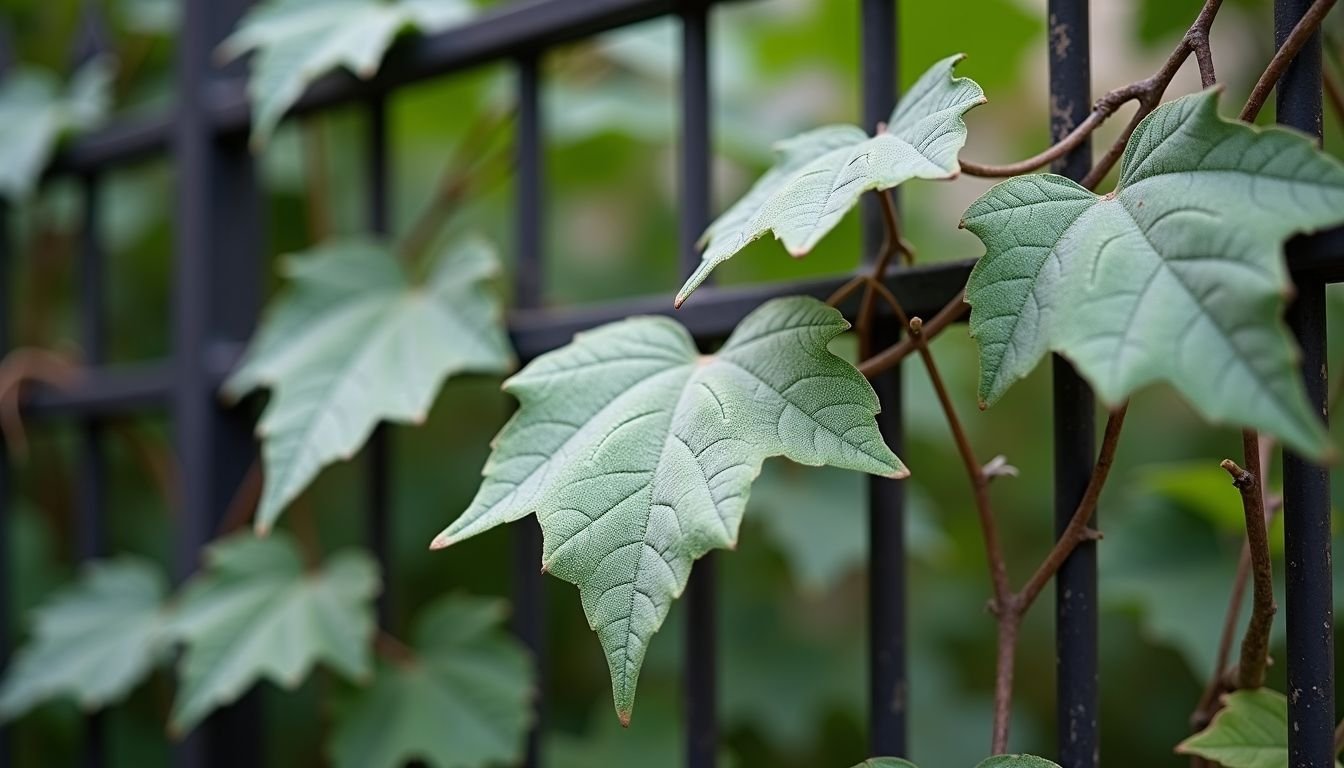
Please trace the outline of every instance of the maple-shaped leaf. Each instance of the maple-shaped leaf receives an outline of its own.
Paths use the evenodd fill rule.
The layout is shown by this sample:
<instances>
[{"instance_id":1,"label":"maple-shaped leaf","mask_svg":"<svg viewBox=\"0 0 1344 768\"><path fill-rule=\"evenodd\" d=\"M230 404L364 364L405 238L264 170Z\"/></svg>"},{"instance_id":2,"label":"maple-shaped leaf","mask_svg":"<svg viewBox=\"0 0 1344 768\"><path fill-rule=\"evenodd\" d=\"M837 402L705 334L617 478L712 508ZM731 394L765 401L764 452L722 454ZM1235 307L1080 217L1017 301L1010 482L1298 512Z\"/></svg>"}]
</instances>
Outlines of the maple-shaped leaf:
<instances>
[{"instance_id":1,"label":"maple-shaped leaf","mask_svg":"<svg viewBox=\"0 0 1344 768\"><path fill-rule=\"evenodd\" d=\"M963 54L942 59L925 72L901 99L885 124L873 135L854 125L831 125L807 132L776 144L777 161L740 200L713 222L702 236L703 260L674 300L679 307L707 278L712 270L753 241L771 230L794 257L805 255L852 209L865 191L890 189L912 178L947 179L959 175L958 154L968 135L962 114L986 100L982 90L972 79L954 77L951 72Z\"/></svg>"},{"instance_id":2,"label":"maple-shaped leaf","mask_svg":"<svg viewBox=\"0 0 1344 768\"><path fill-rule=\"evenodd\" d=\"M984 241L986 252L969 277L970 328L980 347L982 404L993 404L1013 382L1027 375L1047 352L1056 351L1070 359L1105 403L1115 406L1140 387L1155 381L1169 382L1207 419L1252 427L1277 436L1301 452L1320 457L1328 451L1325 431L1306 401L1295 364L1295 348L1280 318L1290 286L1281 246L1288 236L1344 222L1344 166L1318 150L1306 136L1280 128L1262 129L1218 117L1216 90L1210 90L1162 105L1140 123L1127 146L1117 189L1101 197L1058 175L1020 176L995 186L968 209L962 224Z\"/></svg>"},{"instance_id":3,"label":"maple-shaped leaf","mask_svg":"<svg viewBox=\"0 0 1344 768\"><path fill-rule=\"evenodd\" d=\"M106 116L111 104L111 87L114 67L110 57L95 57L80 68L64 87L51 72L34 68L21 68L0 81L0 195L15 200L30 195L50 160L61 138L67 134L94 127Z\"/></svg>"},{"instance_id":4,"label":"maple-shaped leaf","mask_svg":"<svg viewBox=\"0 0 1344 768\"><path fill-rule=\"evenodd\" d=\"M387 246L370 241L354 240L324 245L288 260L285 271L293 289L274 304L241 365L225 385L225 393L235 399L259 387L271 388L271 399L256 428L263 443L265 481L255 523L259 531L268 531L283 510L328 463L354 455L380 420L421 423L446 377L459 372L505 373L513 364L502 322L500 303L490 286L499 269L491 249L475 240L446 247L424 285L413 285Z\"/></svg>"},{"instance_id":5,"label":"maple-shaped leaf","mask_svg":"<svg viewBox=\"0 0 1344 768\"><path fill-rule=\"evenodd\" d=\"M367 678L371 672L370 648L375 626L371 601L380 588L377 565L362 552L348 551L330 556L319 570L307 572L295 542L287 535L280 531L264 539L244 533L216 542L205 551L205 567L185 587L173 621L173 632L186 646L178 666L179 688L169 726L176 735L187 732L212 710L233 701L262 678L288 688L297 687L319 661L350 678Z\"/></svg>"},{"instance_id":6,"label":"maple-shaped leaf","mask_svg":"<svg viewBox=\"0 0 1344 768\"><path fill-rule=\"evenodd\" d=\"M56 698L71 697L88 711L118 701L147 676L171 645L165 608L166 580L156 565L136 559L121 558L87 565L78 583L62 591L34 612L32 637L15 655L0 686L0 720L15 717L43 702Z\"/></svg>"},{"instance_id":7,"label":"maple-shaped leaf","mask_svg":"<svg viewBox=\"0 0 1344 768\"><path fill-rule=\"evenodd\" d=\"M472 14L472 4L464 0L268 0L257 5L244 16L237 30L219 46L221 55L229 59L254 51L248 90L253 106L253 144L259 146L266 142L286 111L316 78L342 67L364 80L374 77L387 50L398 34L409 29L430 34L456 25Z\"/></svg>"},{"instance_id":8,"label":"maple-shaped leaf","mask_svg":"<svg viewBox=\"0 0 1344 768\"><path fill-rule=\"evenodd\" d=\"M1177 753L1202 757L1226 768L1281 768L1289 764L1288 723L1287 698L1282 694L1266 688L1233 691L1223 697L1223 707L1204 730L1188 738L1176 747Z\"/></svg>"},{"instance_id":9,"label":"maple-shaped leaf","mask_svg":"<svg viewBox=\"0 0 1344 768\"><path fill-rule=\"evenodd\" d=\"M904 466L883 442L874 418L880 407L873 389L851 364L827 351L827 343L849 326L838 311L810 297L789 297L768 302L746 317L716 355L701 355L686 330L668 318L640 316L577 335L570 345L538 358L504 384L520 401L520 409L496 438L483 483L470 507L432 543L436 549L529 514L536 514L544 533L543 568L579 587L584 609L607 655L618 716L628 722L646 645L686 583L693 561L711 549L733 546L751 485L766 457L782 455L803 464L826 464L895 477L906 475Z\"/></svg>"},{"instance_id":10,"label":"maple-shaped leaf","mask_svg":"<svg viewBox=\"0 0 1344 768\"><path fill-rule=\"evenodd\" d=\"M394 768L420 762L433 768L474 768L478 766L516 764L522 758L525 734L532 719L534 688L532 661L527 652L502 626L508 609L503 601L455 595L444 598L427 608L418 622L415 642L406 661L381 663L373 685L363 690L338 720L329 748L337 768Z\"/></svg>"}]
</instances>

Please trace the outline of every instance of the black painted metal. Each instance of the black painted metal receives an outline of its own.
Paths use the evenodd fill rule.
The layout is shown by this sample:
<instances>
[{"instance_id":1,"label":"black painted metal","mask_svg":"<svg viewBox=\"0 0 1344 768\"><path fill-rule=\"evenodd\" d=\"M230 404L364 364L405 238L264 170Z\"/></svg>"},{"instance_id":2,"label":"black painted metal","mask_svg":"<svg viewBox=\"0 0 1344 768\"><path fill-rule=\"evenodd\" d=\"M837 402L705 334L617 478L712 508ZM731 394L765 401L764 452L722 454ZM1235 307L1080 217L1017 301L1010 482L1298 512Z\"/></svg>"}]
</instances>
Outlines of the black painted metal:
<instances>
[{"instance_id":1,"label":"black painted metal","mask_svg":"<svg viewBox=\"0 0 1344 768\"><path fill-rule=\"evenodd\" d=\"M905 483L875 476L868 479L869 645L869 754L903 756L908 753L906 716L908 697L906 657L906 567L904 525ZM888 117L897 99L897 60L898 18L896 0L862 0L860 18L863 126L870 131ZM877 420L886 442L900 455L903 448L903 426L901 368L897 368L873 380L883 409ZM874 258L884 238L883 222L875 200L866 200L862 213L865 261ZM891 317L874 330L874 347L880 349L899 339L901 330Z\"/></svg>"},{"instance_id":2,"label":"black painted metal","mask_svg":"<svg viewBox=\"0 0 1344 768\"><path fill-rule=\"evenodd\" d=\"M683 277L689 276L700 262L696 241L710 221L712 144L710 128L710 34L709 3L702 0L686 0L681 10L682 44L680 163L679 260ZM690 577L685 594L687 613L683 683L683 703L686 726L686 764L692 768L713 768L718 752L717 697L717 556L711 552L699 560Z\"/></svg>"},{"instance_id":3,"label":"black painted metal","mask_svg":"<svg viewBox=\"0 0 1344 768\"><path fill-rule=\"evenodd\" d=\"M543 299L544 273L545 206L544 141L541 92L542 82L540 51L518 59L518 117L516 141L517 183L517 259L514 272L515 306L539 310ZM539 523L534 516L528 516L514 525L513 630L533 654L537 678L537 715L528 734L524 766L531 768L542 764L540 732L544 726L546 680L544 587L540 567L542 556L542 536ZM523 361L530 358L519 349Z\"/></svg>"},{"instance_id":4,"label":"black painted metal","mask_svg":"<svg viewBox=\"0 0 1344 768\"><path fill-rule=\"evenodd\" d=\"M392 437L390 424L379 423L371 434L364 450L364 460L366 475L366 538L383 571L383 587L376 604L379 626L391 629L392 562L389 549L392 510L391 483ZM388 121L386 100L381 96L370 100L367 110L368 120L366 143L368 225L374 234L384 236L389 235L389 181L387 125Z\"/></svg>"},{"instance_id":5,"label":"black painted metal","mask_svg":"<svg viewBox=\"0 0 1344 768\"><path fill-rule=\"evenodd\" d=\"M1287 450L1284 455L1287 664L1289 712L1289 765L1293 768L1328 768L1334 764L1333 728L1335 724L1330 499L1330 483L1327 469ZM1302 351L1301 366L1309 400L1326 422L1328 395L1325 286L1321 280L1310 276L1297 276L1295 298L1286 317ZM1320 138L1322 127L1321 37L1318 32L1299 54L1282 77L1276 92L1277 120ZM1279 46L1311 4L1308 0L1275 0L1275 44Z\"/></svg>"},{"instance_id":6,"label":"black painted metal","mask_svg":"<svg viewBox=\"0 0 1344 768\"><path fill-rule=\"evenodd\" d=\"M1063 768L1093 768L1099 764L1098 715L1098 628L1096 543L1086 542L1078 546L1061 567L1055 580L1058 760ZM1054 456L1055 488L1054 520L1057 535L1068 523L1087 486L1093 468L1095 444L1095 405L1091 391L1064 358L1053 358ZM1049 5L1051 137L1058 140L1086 117L1091 108L1088 0L1051 0ZM1090 169L1092 154L1089 141L1054 166L1054 171L1078 180Z\"/></svg>"}]
</instances>

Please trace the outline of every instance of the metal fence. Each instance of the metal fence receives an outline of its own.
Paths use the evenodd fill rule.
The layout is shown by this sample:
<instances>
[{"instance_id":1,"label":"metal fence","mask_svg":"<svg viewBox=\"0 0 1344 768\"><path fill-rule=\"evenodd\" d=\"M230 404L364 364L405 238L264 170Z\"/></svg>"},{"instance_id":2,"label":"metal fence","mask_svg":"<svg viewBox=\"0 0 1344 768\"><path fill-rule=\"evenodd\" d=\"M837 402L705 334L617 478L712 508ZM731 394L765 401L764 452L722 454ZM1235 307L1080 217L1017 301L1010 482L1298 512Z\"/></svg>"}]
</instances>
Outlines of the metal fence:
<instances>
[{"instance_id":1,"label":"metal fence","mask_svg":"<svg viewBox=\"0 0 1344 768\"><path fill-rule=\"evenodd\" d=\"M178 46L177 104L162 115L119 122L79 140L60 154L47 173L77 177L85 190L79 282L81 344L92 367L72 389L35 391L22 403L26 415L72 418L82 427L77 508L81 555L102 555L105 489L100 424L112 416L163 411L173 420L180 493L175 542L179 576L191 571L256 453L247 414L221 406L215 391L237 358L257 318L265 259L262 199L246 138L250 116L241 73L214 67L211 54L247 5L246 0L185 0ZM528 0L504 5L444 34L406 40L394 47L377 77L367 82L335 74L311 86L292 112L305 113L343 105L360 105L367 114L367 226L379 233L389 228L386 97L404 85L496 61L512 61L517 71L516 307L507 317L511 338L523 362L566 343L576 331L632 314L671 313L668 296L638 298L571 310L542 307L545 122L540 108L544 54L554 46L656 17L673 14L682 24L680 111L680 257L687 274L699 261L694 242L711 217L709 46L713 0ZM177 180L171 319L174 337L171 358L150 364L100 366L105 330L103 262L97 229L101 176L110 169L165 154L172 156ZM1289 730L1293 768L1333 766L1334 690L1328 475L1324 468L1289 454L1285 459ZM899 755L907 750L907 700L905 575L902 484L874 477L869 485L869 753ZM1095 543L1080 545L1059 573L1056 599L1058 760L1065 768L1098 766L1098 611ZM684 684L685 762L693 767L714 766L717 750L715 557L697 563L687 593ZM1324 292L1326 283L1344 279L1344 231L1292 241L1288 257L1298 289L1288 320L1303 350L1302 366L1309 396L1324 414L1326 401ZM1054 360L1055 519L1062 528L1085 490L1095 456L1093 395L1066 363ZM1052 136L1060 137L1090 112L1088 0L1049 0L1049 35L1066 37L1072 44L1049 46ZM861 4L862 123L870 127L886 116L896 98L897 0L853 0ZM211 716L173 755L182 766L260 765L263 726L256 700L246 699ZM701 290L691 306L676 315L702 343L724 338L745 314L769 296L798 293L824 297L842 281L830 279L764 287ZM515 630L546 668L538 527L531 518L516 526ZM911 315L930 316L962 289L972 263L966 261L892 270L886 282ZM1320 40L1307 45L1278 88L1279 120L1319 136L1321 128ZM366 450L368 542L382 562L386 562L390 456L386 434L379 429ZM881 430L898 453L902 445L901 388L898 370L873 381L882 399ZM0 235L0 348L7 344L13 307L11 237ZM1310 0L1275 0L1275 40L1281 41L1310 4ZM1084 143L1055 170L1078 179L1089 169L1092 149ZM8 465L0 455L0 525L6 525L13 493ZM97 717L90 719L85 755L90 766L104 759ZM882 227L874 209L863 211L867 251L875 252ZM527 766L539 765L540 718L529 739ZM891 340L900 331L890 322L878 332Z\"/></svg>"}]
</instances>

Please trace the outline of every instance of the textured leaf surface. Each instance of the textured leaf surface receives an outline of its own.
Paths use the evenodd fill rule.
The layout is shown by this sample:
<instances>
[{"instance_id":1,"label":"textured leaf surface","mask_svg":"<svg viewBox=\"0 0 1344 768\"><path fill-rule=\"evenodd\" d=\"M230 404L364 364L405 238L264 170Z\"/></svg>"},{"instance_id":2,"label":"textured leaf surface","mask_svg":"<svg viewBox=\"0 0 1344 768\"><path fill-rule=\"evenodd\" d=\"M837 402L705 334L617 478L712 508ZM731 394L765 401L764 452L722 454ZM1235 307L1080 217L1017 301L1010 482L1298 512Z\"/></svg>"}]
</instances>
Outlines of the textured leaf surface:
<instances>
[{"instance_id":1,"label":"textured leaf surface","mask_svg":"<svg viewBox=\"0 0 1344 768\"><path fill-rule=\"evenodd\" d=\"M84 709L96 709L121 699L150 672L170 644L165 612L166 586L164 577L152 563L126 558L88 565L79 583L61 592L35 611L32 638L15 656L0 688L0 718L7 719L23 713L37 704L57 697L73 697Z\"/></svg>"},{"instance_id":2,"label":"textured leaf surface","mask_svg":"<svg viewBox=\"0 0 1344 768\"><path fill-rule=\"evenodd\" d=\"M870 758L852 768L918 768L914 764L903 759L892 757L877 757Z\"/></svg>"},{"instance_id":3,"label":"textured leaf surface","mask_svg":"<svg viewBox=\"0 0 1344 768\"><path fill-rule=\"evenodd\" d=\"M20 69L0 81L0 196L17 199L31 194L63 135L92 127L102 120L110 107L113 66L108 58L95 58L79 69L64 88L51 73L37 69Z\"/></svg>"},{"instance_id":4,"label":"textured leaf surface","mask_svg":"<svg viewBox=\"0 0 1344 768\"><path fill-rule=\"evenodd\" d=\"M471 15L471 4L462 0L269 0L258 5L244 17L238 29L221 45L221 53L230 58L254 51L248 90L253 106L253 142L265 143L287 109L301 96L308 84L324 74L343 67L364 80L376 74L387 49L400 32L410 29L429 34L453 26Z\"/></svg>"},{"instance_id":5,"label":"textured leaf surface","mask_svg":"<svg viewBox=\"0 0 1344 768\"><path fill-rule=\"evenodd\" d=\"M705 247L700 266L686 282L675 300L678 307L706 280L712 270L765 233L772 231L793 256L803 256L851 210L865 191L890 189L912 178L937 179L953 178L961 172L957 156L968 135L961 115L986 100L980 87L972 79L952 77L952 69L964 57L958 54L938 62L925 72L897 104L884 129L870 137L864 129L850 125L826 126L778 143L776 163L742 198L711 224L702 237Z\"/></svg>"},{"instance_id":6,"label":"textured leaf surface","mask_svg":"<svg viewBox=\"0 0 1344 768\"><path fill-rule=\"evenodd\" d=\"M1139 125L1127 146L1117 190L1100 197L1059 175L1020 176L995 186L968 209L963 224L983 240L987 252L972 272L966 294L973 308L969 324L981 351L980 400L994 403L1012 383L1028 374L1049 350L1068 356L1105 402L1115 405L1144 384L1163 380L1178 389L1204 418L1259 428L1314 456L1327 452L1325 432L1305 401L1296 369L1294 347L1280 319L1289 285L1281 244L1288 236L1344 221L1344 165L1318 151L1306 137L1281 129L1261 130L1217 116L1217 91L1206 91L1160 106Z\"/></svg>"},{"instance_id":7,"label":"textured leaf surface","mask_svg":"<svg viewBox=\"0 0 1344 768\"><path fill-rule=\"evenodd\" d=\"M879 406L873 390L852 365L828 352L826 343L849 326L837 311L811 298L794 297L771 301L746 317L716 356L700 356L690 335L673 320L655 317L633 318L578 335L571 345L538 358L504 385L522 406L496 439L481 488L469 508L433 542L437 548L535 512L544 531L544 568L579 587L583 605L608 657L618 715L627 721L647 643L686 584L693 560L716 547L733 547L751 484L766 457L782 455L803 464L829 465L900 477L906 469L883 443L874 418Z\"/></svg>"},{"instance_id":8,"label":"textured leaf surface","mask_svg":"<svg viewBox=\"0 0 1344 768\"><path fill-rule=\"evenodd\" d=\"M472 768L476 766L515 764L522 758L523 740L532 717L533 673L531 661L525 649L502 627L508 606L501 601L451 595L428 608L419 623L414 660L403 665L381 664L374 684L363 692L341 719L333 736L332 755L338 768L396 768L419 761L436 768Z\"/></svg>"},{"instance_id":9,"label":"textured leaf surface","mask_svg":"<svg viewBox=\"0 0 1344 768\"><path fill-rule=\"evenodd\" d=\"M351 551L335 554L318 571L306 572L296 545L289 536L279 531L263 539L245 533L216 543L207 550L205 568L185 587L174 623L174 631L186 645L179 666L179 690L169 724L174 733L185 733L216 707L230 703L261 678L292 689L302 682L317 662L324 662L347 677L366 678L371 672L369 649L374 629L371 601L380 588L377 567L365 554Z\"/></svg>"},{"instance_id":10,"label":"textured leaf surface","mask_svg":"<svg viewBox=\"0 0 1344 768\"><path fill-rule=\"evenodd\" d=\"M998 755L988 758L980 763L976 768L1061 768L1054 762L1037 756L1022 754L1014 755Z\"/></svg>"},{"instance_id":11,"label":"textured leaf surface","mask_svg":"<svg viewBox=\"0 0 1344 768\"><path fill-rule=\"evenodd\" d=\"M453 246L443 253L426 285L414 287L385 246L363 240L325 245L290 260L287 271L293 290L279 300L255 339L241 367L224 386L227 394L237 398L258 387L270 387L272 397L256 429L263 442L265 482L256 520L257 529L266 531L325 464L354 455L380 419L419 423L424 418L445 378L457 372L503 373L511 366L511 355L501 322L498 300L488 288L498 268L490 248L475 242Z\"/></svg>"},{"instance_id":12,"label":"textured leaf surface","mask_svg":"<svg viewBox=\"0 0 1344 768\"><path fill-rule=\"evenodd\" d=\"M1182 742L1177 748L1178 753L1203 757L1227 768L1281 768L1288 765L1288 726L1287 699L1283 694L1267 689L1234 691L1224 697L1224 705L1207 728Z\"/></svg>"}]
</instances>

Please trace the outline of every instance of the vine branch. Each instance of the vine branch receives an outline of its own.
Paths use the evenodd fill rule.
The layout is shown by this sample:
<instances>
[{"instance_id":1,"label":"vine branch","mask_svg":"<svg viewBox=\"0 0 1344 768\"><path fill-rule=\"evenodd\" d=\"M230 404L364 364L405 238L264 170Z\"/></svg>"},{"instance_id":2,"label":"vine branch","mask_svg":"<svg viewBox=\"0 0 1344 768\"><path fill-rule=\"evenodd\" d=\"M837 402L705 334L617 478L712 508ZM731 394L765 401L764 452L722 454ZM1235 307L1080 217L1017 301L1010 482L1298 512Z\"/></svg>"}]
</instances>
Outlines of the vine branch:
<instances>
[{"instance_id":1,"label":"vine branch","mask_svg":"<svg viewBox=\"0 0 1344 768\"><path fill-rule=\"evenodd\" d=\"M1337 0L1316 0L1301 18L1276 52L1254 87L1239 117L1246 122L1254 121L1273 89L1302 48L1315 33Z\"/></svg>"},{"instance_id":2,"label":"vine branch","mask_svg":"<svg viewBox=\"0 0 1344 768\"><path fill-rule=\"evenodd\" d=\"M1238 688L1257 688L1263 685L1268 658L1269 638L1276 607L1273 592L1272 567L1265 516L1262 473L1257 432L1245 429L1242 434L1244 455L1247 468L1243 469L1230 460L1224 460L1221 465L1233 478L1233 483L1241 495L1246 526L1252 582L1252 613L1242 641L1237 680Z\"/></svg>"}]
</instances>

